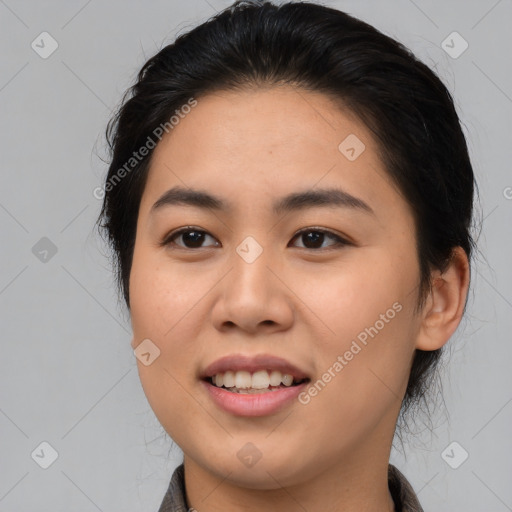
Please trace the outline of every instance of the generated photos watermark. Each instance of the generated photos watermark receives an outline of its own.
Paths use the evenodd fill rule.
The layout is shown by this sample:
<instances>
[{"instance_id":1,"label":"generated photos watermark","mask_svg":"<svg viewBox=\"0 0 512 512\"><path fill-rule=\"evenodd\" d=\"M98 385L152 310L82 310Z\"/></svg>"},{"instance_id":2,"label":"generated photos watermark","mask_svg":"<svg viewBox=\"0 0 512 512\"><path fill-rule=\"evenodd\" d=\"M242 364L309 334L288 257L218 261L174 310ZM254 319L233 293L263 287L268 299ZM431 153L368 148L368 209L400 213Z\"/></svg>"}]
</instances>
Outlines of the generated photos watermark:
<instances>
[{"instance_id":1,"label":"generated photos watermark","mask_svg":"<svg viewBox=\"0 0 512 512\"><path fill-rule=\"evenodd\" d=\"M113 175L109 177L104 187L96 187L93 191L93 195L96 199L101 200L105 197L105 193L110 191L128 174L154 149L159 141L179 124L181 120L185 118L198 103L192 96L180 109L176 109L174 114L164 123L162 123L153 130L152 135L148 136L144 144L138 150L133 152L131 157Z\"/></svg>"},{"instance_id":2,"label":"generated photos watermark","mask_svg":"<svg viewBox=\"0 0 512 512\"><path fill-rule=\"evenodd\" d=\"M312 398L318 395L332 379L344 369L354 357L362 351L362 349L368 345L369 336L373 339L403 308L401 303L395 302L386 312L380 315L378 320L371 326L366 328L357 335L356 339L352 340L350 348L337 358L320 379L313 383L304 391L299 394L298 399L301 404L305 405L309 404Z\"/></svg>"}]
</instances>

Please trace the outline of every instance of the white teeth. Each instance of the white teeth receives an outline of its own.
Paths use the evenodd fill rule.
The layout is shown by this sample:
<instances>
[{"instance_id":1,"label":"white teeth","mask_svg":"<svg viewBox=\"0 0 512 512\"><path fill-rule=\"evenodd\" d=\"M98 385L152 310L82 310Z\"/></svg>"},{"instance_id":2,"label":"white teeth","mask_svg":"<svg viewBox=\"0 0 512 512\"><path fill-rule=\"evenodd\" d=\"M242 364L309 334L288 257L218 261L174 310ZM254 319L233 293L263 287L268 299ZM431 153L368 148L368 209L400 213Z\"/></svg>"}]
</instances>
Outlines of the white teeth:
<instances>
[{"instance_id":1,"label":"white teeth","mask_svg":"<svg viewBox=\"0 0 512 512\"><path fill-rule=\"evenodd\" d=\"M267 370L259 370L252 374L247 371L228 371L214 375L212 379L213 384L218 387L233 388L249 390L250 389L260 390L283 385L288 387L293 384L293 376L288 374L282 374L280 371L274 370L269 373Z\"/></svg>"},{"instance_id":2,"label":"white teeth","mask_svg":"<svg viewBox=\"0 0 512 512\"><path fill-rule=\"evenodd\" d=\"M255 389L265 389L269 387L270 383L270 379L267 371L265 370L261 370L256 372L252 375L252 383L251 387Z\"/></svg>"},{"instance_id":3,"label":"white teeth","mask_svg":"<svg viewBox=\"0 0 512 512\"><path fill-rule=\"evenodd\" d=\"M244 389L250 388L252 383L251 379L251 375L249 372L245 371L237 371L235 374L235 387L239 388Z\"/></svg>"},{"instance_id":4,"label":"white teeth","mask_svg":"<svg viewBox=\"0 0 512 512\"><path fill-rule=\"evenodd\" d=\"M278 386L281 384L282 376L281 372L277 371L272 371L270 375L270 385L274 386Z\"/></svg>"},{"instance_id":5,"label":"white teeth","mask_svg":"<svg viewBox=\"0 0 512 512\"><path fill-rule=\"evenodd\" d=\"M293 382L293 378L292 376L287 374L288 375L284 375L282 381L285 386L291 386Z\"/></svg>"},{"instance_id":6,"label":"white teeth","mask_svg":"<svg viewBox=\"0 0 512 512\"><path fill-rule=\"evenodd\" d=\"M221 385L225 385L227 388L236 386L235 385L235 376L234 372L230 371L228 371L223 374L217 374L223 376L223 383L221 383Z\"/></svg>"}]
</instances>

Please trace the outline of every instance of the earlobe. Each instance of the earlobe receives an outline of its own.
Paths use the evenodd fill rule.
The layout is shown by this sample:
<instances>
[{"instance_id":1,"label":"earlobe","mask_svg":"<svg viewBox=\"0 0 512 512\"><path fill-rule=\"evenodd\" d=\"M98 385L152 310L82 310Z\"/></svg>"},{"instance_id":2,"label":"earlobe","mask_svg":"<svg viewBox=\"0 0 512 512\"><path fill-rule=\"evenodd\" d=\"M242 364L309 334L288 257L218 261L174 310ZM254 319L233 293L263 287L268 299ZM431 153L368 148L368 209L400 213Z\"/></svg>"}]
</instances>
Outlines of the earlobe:
<instances>
[{"instance_id":1,"label":"earlobe","mask_svg":"<svg viewBox=\"0 0 512 512\"><path fill-rule=\"evenodd\" d=\"M432 287L422 313L422 319L415 347L420 350L429 351L437 350L446 344L457 328L461 320L463 313L469 286L470 274L468 258L464 250L460 247L454 247L448 267L442 274L438 269L432 275Z\"/></svg>"}]
</instances>

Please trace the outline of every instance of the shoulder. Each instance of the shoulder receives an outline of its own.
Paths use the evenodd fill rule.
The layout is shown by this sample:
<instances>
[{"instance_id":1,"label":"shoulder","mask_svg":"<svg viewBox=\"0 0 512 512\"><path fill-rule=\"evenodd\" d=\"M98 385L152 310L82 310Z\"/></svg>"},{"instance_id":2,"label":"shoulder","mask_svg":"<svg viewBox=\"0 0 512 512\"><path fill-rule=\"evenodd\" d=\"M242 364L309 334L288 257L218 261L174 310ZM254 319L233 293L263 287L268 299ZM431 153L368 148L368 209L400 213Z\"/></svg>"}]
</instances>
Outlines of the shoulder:
<instances>
[{"instance_id":1,"label":"shoulder","mask_svg":"<svg viewBox=\"0 0 512 512\"><path fill-rule=\"evenodd\" d=\"M186 502L186 498L184 482L184 465L183 463L175 469L165 495L158 511L159 512L188 512L188 507Z\"/></svg>"}]
</instances>

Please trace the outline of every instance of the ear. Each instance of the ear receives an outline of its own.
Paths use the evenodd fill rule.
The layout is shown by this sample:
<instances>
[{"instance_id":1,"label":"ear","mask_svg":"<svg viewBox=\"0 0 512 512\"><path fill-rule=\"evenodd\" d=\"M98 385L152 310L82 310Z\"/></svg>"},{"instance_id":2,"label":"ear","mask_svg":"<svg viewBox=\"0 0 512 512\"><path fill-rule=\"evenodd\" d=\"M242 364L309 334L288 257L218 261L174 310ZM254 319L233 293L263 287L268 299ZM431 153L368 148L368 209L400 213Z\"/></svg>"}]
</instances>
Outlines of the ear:
<instances>
[{"instance_id":1,"label":"ear","mask_svg":"<svg viewBox=\"0 0 512 512\"><path fill-rule=\"evenodd\" d=\"M416 348L425 351L437 350L446 344L460 323L463 313L469 286L470 274L468 258L464 250L460 247L454 247L447 270L442 273L438 270L432 273L432 288L426 301L421 314L422 319L416 343Z\"/></svg>"}]
</instances>

